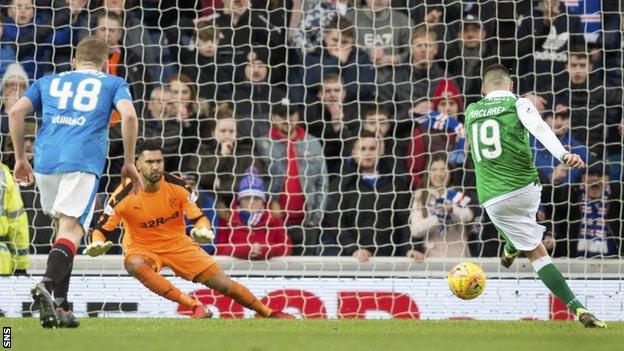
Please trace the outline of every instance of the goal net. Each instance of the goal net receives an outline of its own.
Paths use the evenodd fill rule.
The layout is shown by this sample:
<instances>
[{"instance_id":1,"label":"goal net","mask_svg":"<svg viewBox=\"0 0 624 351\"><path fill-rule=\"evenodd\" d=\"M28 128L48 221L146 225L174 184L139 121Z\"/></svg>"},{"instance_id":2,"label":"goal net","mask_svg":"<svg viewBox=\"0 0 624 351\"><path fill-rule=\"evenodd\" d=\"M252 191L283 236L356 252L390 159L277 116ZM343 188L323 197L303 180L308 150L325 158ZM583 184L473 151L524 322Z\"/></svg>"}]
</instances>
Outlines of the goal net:
<instances>
[{"instance_id":1,"label":"goal net","mask_svg":"<svg viewBox=\"0 0 624 351\"><path fill-rule=\"evenodd\" d=\"M2 162L12 169L15 159L8 131L8 110L34 80L46 74L70 70L76 44L88 34L105 39L112 48L104 71L126 79L139 115L140 139L157 140L163 148L165 170L184 179L197 195L197 203L211 221L217 239L204 247L227 272L274 308L283 308L305 318L538 319L572 319L564 304L552 296L537 277L527 259L521 258L508 270L501 267L498 258L504 244L477 198L474 165L465 142L463 113L468 105L481 99L481 71L498 62L513 74L515 94L531 99L567 150L580 155L589 167L575 171L561 165L533 136L529 140L543 190L537 220L545 228L543 242L581 301L604 320L622 320L622 243L623 83L624 3L616 1L309 0L67 1L3 0L0 50ZM92 317L172 317L188 315L188 311L148 291L123 270L122 227L109 236L116 246L104 257L76 256L69 297L77 314ZM15 220L20 214L1 202L0 263L0 311L11 317L35 315L28 289L42 276L54 234L52 222L42 211L36 185L20 188L28 225ZM120 117L115 111L111 117L108 158L95 201L94 226L119 182L123 156ZM488 279L484 294L474 301L460 301L449 291L446 276L454 264L472 260L485 269ZM182 280L166 267L162 272L185 292L193 293L222 318L250 317L254 314L208 288ZM41 116L35 114L26 121L26 151L32 160ZM492 136L486 134L482 144L495 147Z\"/></svg>"}]
</instances>

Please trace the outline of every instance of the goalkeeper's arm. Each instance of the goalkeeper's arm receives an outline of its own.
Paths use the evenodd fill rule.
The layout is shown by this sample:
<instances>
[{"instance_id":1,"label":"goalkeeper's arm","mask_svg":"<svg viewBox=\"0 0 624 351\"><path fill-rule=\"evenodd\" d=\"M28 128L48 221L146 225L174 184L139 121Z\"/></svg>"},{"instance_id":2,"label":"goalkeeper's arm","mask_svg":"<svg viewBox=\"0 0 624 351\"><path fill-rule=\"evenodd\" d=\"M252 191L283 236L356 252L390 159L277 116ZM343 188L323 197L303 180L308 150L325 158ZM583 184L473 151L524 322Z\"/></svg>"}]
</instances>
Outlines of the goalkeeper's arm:
<instances>
[{"instance_id":1,"label":"goalkeeper's arm","mask_svg":"<svg viewBox=\"0 0 624 351\"><path fill-rule=\"evenodd\" d=\"M117 226L120 220L118 215L114 210L110 202L105 208L104 212L93 230L87 234L87 240L88 246L83 251L84 254L94 257L105 254L113 245L112 241L107 240L107 235L111 233Z\"/></svg>"},{"instance_id":2,"label":"goalkeeper's arm","mask_svg":"<svg viewBox=\"0 0 624 351\"><path fill-rule=\"evenodd\" d=\"M547 150L558 160L570 167L579 168L584 168L584 163L580 156L567 151L561 143L548 124L544 121L534 105L531 101L525 98L519 98L516 103L516 108L519 119L526 129L541 142Z\"/></svg>"},{"instance_id":3,"label":"goalkeeper's arm","mask_svg":"<svg viewBox=\"0 0 624 351\"><path fill-rule=\"evenodd\" d=\"M113 243L107 239L104 233L99 229L95 228L88 234L87 238L88 246L83 250L83 254L85 254L94 257L102 255L106 253L113 245Z\"/></svg>"},{"instance_id":4,"label":"goalkeeper's arm","mask_svg":"<svg viewBox=\"0 0 624 351\"><path fill-rule=\"evenodd\" d=\"M211 223L206 217L202 215L201 217L194 219L190 219L194 224L193 228L190 232L192 239L196 242L200 244L206 244L211 242L214 240L215 236L211 228Z\"/></svg>"}]
</instances>

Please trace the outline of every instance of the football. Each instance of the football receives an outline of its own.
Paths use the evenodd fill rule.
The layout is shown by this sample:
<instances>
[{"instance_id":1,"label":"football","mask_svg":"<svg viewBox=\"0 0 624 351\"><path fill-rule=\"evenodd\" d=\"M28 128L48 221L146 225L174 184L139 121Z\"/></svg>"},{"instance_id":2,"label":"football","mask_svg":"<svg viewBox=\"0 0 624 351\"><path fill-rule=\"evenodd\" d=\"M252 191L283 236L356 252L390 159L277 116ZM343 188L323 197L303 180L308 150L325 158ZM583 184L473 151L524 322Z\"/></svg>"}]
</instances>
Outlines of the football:
<instances>
[{"instance_id":1,"label":"football","mask_svg":"<svg viewBox=\"0 0 624 351\"><path fill-rule=\"evenodd\" d=\"M463 262L452 268L448 276L448 282L450 289L454 295L463 300L471 300L481 295L485 288L486 282L485 272L477 265L471 262Z\"/></svg>"}]
</instances>

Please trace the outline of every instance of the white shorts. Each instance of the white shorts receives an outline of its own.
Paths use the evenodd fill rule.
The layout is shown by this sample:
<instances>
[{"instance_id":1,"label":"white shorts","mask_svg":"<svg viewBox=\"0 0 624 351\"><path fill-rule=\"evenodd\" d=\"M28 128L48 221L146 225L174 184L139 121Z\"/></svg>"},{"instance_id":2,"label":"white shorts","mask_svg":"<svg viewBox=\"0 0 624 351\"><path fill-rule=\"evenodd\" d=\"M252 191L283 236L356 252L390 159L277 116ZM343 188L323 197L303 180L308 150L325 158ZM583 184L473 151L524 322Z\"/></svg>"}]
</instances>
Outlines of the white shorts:
<instances>
[{"instance_id":1,"label":"white shorts","mask_svg":"<svg viewBox=\"0 0 624 351\"><path fill-rule=\"evenodd\" d=\"M536 214L541 201L541 193L542 187L539 185L531 184L510 194L511 196L499 201L495 201L491 203L485 208L491 220L498 230L500 235L517 249L521 251L530 251L536 248L542 241L544 232L546 228L536 223Z\"/></svg>"},{"instance_id":2,"label":"white shorts","mask_svg":"<svg viewBox=\"0 0 624 351\"><path fill-rule=\"evenodd\" d=\"M99 181L93 173L78 172L71 173L49 174L43 174L35 173L36 183L40 193L40 200L43 212L57 219L61 214L71 217L77 218L87 234L93 214L95 201Z\"/></svg>"}]
</instances>

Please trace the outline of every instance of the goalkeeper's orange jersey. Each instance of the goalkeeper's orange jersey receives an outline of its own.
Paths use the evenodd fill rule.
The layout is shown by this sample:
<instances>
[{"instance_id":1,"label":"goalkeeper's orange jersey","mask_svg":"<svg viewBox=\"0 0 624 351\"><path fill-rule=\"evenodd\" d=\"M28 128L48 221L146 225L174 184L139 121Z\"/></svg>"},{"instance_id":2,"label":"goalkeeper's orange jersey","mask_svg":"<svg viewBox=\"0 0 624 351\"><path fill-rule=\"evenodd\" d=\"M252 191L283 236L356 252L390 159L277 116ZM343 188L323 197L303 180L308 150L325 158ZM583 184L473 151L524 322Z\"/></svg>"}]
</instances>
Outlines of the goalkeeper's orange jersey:
<instances>
[{"instance_id":1,"label":"goalkeeper's orange jersey","mask_svg":"<svg viewBox=\"0 0 624 351\"><path fill-rule=\"evenodd\" d=\"M159 190L153 193L141 191L137 194L131 194L131 184L120 185L112 195L105 208L104 212L92 233L92 241L105 241L105 236L111 232L122 222L124 233L122 244L125 250L131 247L147 249L154 252L173 252L182 246L193 244L192 239L186 235L184 215L188 218L197 226L204 226L209 227L210 223L196 204L196 196L183 180L170 174L166 173L162 177Z\"/></svg>"}]
</instances>

